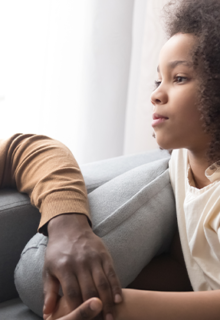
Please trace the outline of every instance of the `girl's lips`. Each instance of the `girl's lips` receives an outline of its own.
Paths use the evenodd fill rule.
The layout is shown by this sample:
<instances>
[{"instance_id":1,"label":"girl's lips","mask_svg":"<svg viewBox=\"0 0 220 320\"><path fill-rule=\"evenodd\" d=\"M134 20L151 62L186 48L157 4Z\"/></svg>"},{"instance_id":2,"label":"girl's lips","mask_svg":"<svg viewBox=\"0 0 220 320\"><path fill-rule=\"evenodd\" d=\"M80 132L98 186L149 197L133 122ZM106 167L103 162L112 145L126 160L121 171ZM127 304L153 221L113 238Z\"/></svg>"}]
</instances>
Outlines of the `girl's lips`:
<instances>
[{"instance_id":1,"label":"girl's lips","mask_svg":"<svg viewBox=\"0 0 220 320\"><path fill-rule=\"evenodd\" d=\"M167 117L154 113L153 116L152 127L154 127L165 122L167 119L168 121L168 117Z\"/></svg>"}]
</instances>

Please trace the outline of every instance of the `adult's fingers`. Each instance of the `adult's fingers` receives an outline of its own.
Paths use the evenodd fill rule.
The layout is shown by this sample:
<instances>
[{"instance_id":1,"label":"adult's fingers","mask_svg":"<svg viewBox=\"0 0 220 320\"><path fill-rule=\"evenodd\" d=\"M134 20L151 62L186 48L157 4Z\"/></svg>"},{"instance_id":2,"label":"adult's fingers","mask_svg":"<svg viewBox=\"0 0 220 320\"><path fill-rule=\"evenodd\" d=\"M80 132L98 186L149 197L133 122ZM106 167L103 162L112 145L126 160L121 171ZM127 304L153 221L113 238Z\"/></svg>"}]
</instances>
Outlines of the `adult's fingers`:
<instances>
[{"instance_id":1,"label":"adult's fingers","mask_svg":"<svg viewBox=\"0 0 220 320\"><path fill-rule=\"evenodd\" d=\"M108 280L110 284L112 291L113 299L115 303L119 303L122 302L122 291L120 282L117 276L113 267L113 262L106 259L103 263L103 269Z\"/></svg>"},{"instance_id":2,"label":"adult's fingers","mask_svg":"<svg viewBox=\"0 0 220 320\"><path fill-rule=\"evenodd\" d=\"M94 266L93 271L93 278L101 300L103 303L103 314L105 320L107 318L105 317L109 314L113 315L113 298L111 289L107 278L102 268L101 268L97 266L96 269Z\"/></svg>"},{"instance_id":3,"label":"adult's fingers","mask_svg":"<svg viewBox=\"0 0 220 320\"><path fill-rule=\"evenodd\" d=\"M98 315L101 312L102 308L102 303L100 299L96 298L93 298L86 301L80 306L69 314L63 317L58 319L59 320L88 320L92 319Z\"/></svg>"},{"instance_id":4,"label":"adult's fingers","mask_svg":"<svg viewBox=\"0 0 220 320\"><path fill-rule=\"evenodd\" d=\"M48 314L52 313L57 303L59 296L59 281L54 277L45 271L43 276L44 280L44 301L43 312L44 314Z\"/></svg>"},{"instance_id":5,"label":"adult's fingers","mask_svg":"<svg viewBox=\"0 0 220 320\"><path fill-rule=\"evenodd\" d=\"M85 268L86 269L82 269L78 275L78 280L80 287L83 301L89 300L90 298L95 297L99 297L99 294L96 288L91 272Z\"/></svg>"},{"instance_id":6,"label":"adult's fingers","mask_svg":"<svg viewBox=\"0 0 220 320\"><path fill-rule=\"evenodd\" d=\"M69 271L69 272L60 279L59 278L61 285L62 283L62 290L67 302L67 303L71 310L73 310L75 309L83 302L82 297L81 290L77 279L74 274Z\"/></svg>"}]
</instances>

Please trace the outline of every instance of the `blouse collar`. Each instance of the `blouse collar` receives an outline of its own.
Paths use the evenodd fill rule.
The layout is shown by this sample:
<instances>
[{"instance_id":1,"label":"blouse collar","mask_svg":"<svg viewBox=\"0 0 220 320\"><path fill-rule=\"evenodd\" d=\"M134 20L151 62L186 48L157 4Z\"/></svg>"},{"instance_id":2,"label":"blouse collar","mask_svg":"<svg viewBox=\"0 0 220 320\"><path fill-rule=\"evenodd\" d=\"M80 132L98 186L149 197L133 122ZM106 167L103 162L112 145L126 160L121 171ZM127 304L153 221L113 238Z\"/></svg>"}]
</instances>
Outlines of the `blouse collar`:
<instances>
[{"instance_id":1,"label":"blouse collar","mask_svg":"<svg viewBox=\"0 0 220 320\"><path fill-rule=\"evenodd\" d=\"M208 167L205 172L205 176L212 182L217 181L215 180L220 180L220 161L217 161L217 162Z\"/></svg>"}]
</instances>

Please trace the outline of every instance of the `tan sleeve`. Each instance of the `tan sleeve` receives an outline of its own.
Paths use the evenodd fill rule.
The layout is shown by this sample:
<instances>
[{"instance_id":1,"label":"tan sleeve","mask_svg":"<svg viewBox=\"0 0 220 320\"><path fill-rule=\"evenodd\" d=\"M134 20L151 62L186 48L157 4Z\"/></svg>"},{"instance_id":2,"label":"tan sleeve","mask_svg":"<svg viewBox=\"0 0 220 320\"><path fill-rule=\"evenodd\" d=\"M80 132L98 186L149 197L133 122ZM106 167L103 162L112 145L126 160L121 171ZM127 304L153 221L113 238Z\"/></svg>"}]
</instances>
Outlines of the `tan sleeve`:
<instances>
[{"instance_id":1,"label":"tan sleeve","mask_svg":"<svg viewBox=\"0 0 220 320\"><path fill-rule=\"evenodd\" d=\"M5 140L0 140L0 188L10 187L15 188L20 192L28 194L32 205L38 208L41 214L41 219L38 228L38 232L43 232L42 228L51 218L64 213L78 213L85 214L88 218L91 225L87 195L84 180L78 165L70 150L65 145L58 141L43 135L27 134L16 134Z\"/></svg>"}]
</instances>

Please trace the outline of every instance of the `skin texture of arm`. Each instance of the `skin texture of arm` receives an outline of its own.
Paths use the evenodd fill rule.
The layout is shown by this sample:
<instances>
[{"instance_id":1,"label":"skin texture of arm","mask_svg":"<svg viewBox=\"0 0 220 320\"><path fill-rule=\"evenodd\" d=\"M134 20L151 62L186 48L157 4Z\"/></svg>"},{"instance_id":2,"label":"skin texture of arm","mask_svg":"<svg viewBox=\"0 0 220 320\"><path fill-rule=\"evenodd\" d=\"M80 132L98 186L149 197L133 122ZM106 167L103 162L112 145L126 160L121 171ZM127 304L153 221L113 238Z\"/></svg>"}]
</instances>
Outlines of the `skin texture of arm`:
<instances>
[{"instance_id":1,"label":"skin texture of arm","mask_svg":"<svg viewBox=\"0 0 220 320\"><path fill-rule=\"evenodd\" d=\"M178 229L175 234L168 252L156 257L146 266L143 269L133 282L127 288L144 290L163 291L193 291L188 275L182 251L180 239Z\"/></svg>"},{"instance_id":2,"label":"skin texture of arm","mask_svg":"<svg viewBox=\"0 0 220 320\"><path fill-rule=\"evenodd\" d=\"M147 291L131 289L122 289L123 297L123 302L114 306L114 319L117 320L175 320L208 320L206 319L218 320L220 313L220 306L219 302L220 298L220 290L201 292L169 292ZM75 315L70 316L65 297L62 297L54 314L43 318L46 320L55 320L59 319L66 320L80 320L80 318Z\"/></svg>"},{"instance_id":3,"label":"skin texture of arm","mask_svg":"<svg viewBox=\"0 0 220 320\"><path fill-rule=\"evenodd\" d=\"M220 290L204 292L163 292L143 291L131 289L123 289L123 295L124 299L122 304L116 306L116 316L115 320L136 320L134 319L143 320L177 320L205 320L210 319L215 320L219 319L220 313L220 303L219 305L220 294Z\"/></svg>"},{"instance_id":4,"label":"skin texture of arm","mask_svg":"<svg viewBox=\"0 0 220 320\"><path fill-rule=\"evenodd\" d=\"M201 292L193 292L187 273L183 257L178 231L177 231L172 242L169 252L154 258L142 271L130 285L129 288L122 289L123 297L123 302L114 306L114 319L117 320L167 320L192 320L219 319L220 311L220 307L219 303L220 297L220 290ZM59 319L63 316L62 320L67 320L65 315L70 315L65 297L61 297L57 305L56 312L52 315L45 317L46 320L52 320ZM72 316L71 320L80 320L76 316ZM170 291L189 291L187 292L168 292Z\"/></svg>"},{"instance_id":5,"label":"skin texture of arm","mask_svg":"<svg viewBox=\"0 0 220 320\"><path fill-rule=\"evenodd\" d=\"M71 310L77 307L82 302L90 298L99 296L103 303L104 315L112 312L115 295L121 295L121 287L114 270L113 263L109 254L103 243L92 231L85 183L79 167L70 150L62 143L46 136L31 134L16 134L8 139L0 141L0 188L15 188L20 192L28 194L32 205L38 208L41 214L41 218L38 230L49 237L44 266L44 286L45 300L44 311L49 313L53 311L59 297L58 293L60 284Z\"/></svg>"}]
</instances>

